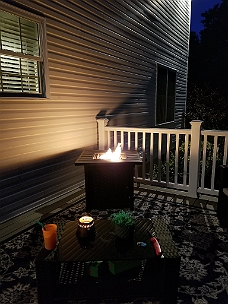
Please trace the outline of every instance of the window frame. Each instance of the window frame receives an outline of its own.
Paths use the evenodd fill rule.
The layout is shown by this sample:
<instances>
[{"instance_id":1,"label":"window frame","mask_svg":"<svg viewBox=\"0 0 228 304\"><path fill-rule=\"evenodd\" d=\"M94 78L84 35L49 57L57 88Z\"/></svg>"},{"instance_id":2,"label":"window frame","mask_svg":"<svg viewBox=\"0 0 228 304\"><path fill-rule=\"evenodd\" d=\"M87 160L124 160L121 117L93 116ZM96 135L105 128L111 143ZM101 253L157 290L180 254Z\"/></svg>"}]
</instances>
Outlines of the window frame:
<instances>
[{"instance_id":1,"label":"window frame","mask_svg":"<svg viewBox=\"0 0 228 304\"><path fill-rule=\"evenodd\" d=\"M47 48L46 27L46 18L42 16L35 14L25 10L6 3L0 1L0 10L10 13L17 16L31 21L39 24L38 28L39 34L40 58L40 67L39 83L42 87L42 93L11 92L0 92L0 98L32 99L36 98L41 99L49 99L50 97L49 73L48 64ZM9 55L16 58L32 58L32 55L24 56L22 54L18 56L12 51L4 50L0 50L0 54L5 55Z\"/></svg>"},{"instance_id":2,"label":"window frame","mask_svg":"<svg viewBox=\"0 0 228 304\"><path fill-rule=\"evenodd\" d=\"M177 84L176 86L177 75L177 71L173 69L163 66L159 64L158 66L157 64L156 83L156 95L155 114L155 120L156 124L154 125L159 125L173 123L175 120L175 114L176 96L176 92ZM159 74L158 76L159 69L161 69L166 72L165 94L165 120L163 121L158 122L158 96L160 96L158 93L158 86L159 78L158 80ZM167 110L168 106L168 98L169 80L169 72L175 74L174 91L174 95L171 95L175 98L174 99L172 107L173 107L172 120L167 120L168 116L170 113L168 114Z\"/></svg>"}]
</instances>

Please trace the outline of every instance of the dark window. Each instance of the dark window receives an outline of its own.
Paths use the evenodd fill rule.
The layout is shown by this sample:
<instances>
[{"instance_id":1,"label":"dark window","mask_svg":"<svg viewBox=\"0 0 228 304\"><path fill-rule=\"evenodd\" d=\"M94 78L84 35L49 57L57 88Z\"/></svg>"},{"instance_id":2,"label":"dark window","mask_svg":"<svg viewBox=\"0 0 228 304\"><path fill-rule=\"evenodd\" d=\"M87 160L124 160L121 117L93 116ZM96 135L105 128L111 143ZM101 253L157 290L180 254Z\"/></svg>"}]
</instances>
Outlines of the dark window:
<instances>
[{"instance_id":1,"label":"dark window","mask_svg":"<svg viewBox=\"0 0 228 304\"><path fill-rule=\"evenodd\" d=\"M176 79L176 72L166 69L167 68L158 67L157 78L157 92L156 113L156 124L159 124L174 121L175 101Z\"/></svg>"}]
</instances>

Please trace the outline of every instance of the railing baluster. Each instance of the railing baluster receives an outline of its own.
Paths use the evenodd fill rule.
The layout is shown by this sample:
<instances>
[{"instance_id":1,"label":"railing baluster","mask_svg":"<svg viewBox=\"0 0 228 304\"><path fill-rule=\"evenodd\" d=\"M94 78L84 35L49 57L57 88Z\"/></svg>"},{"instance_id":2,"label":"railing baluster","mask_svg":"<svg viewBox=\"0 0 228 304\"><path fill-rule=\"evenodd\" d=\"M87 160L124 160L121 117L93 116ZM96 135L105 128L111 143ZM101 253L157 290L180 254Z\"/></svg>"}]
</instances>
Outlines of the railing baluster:
<instances>
[{"instance_id":1,"label":"railing baluster","mask_svg":"<svg viewBox=\"0 0 228 304\"><path fill-rule=\"evenodd\" d=\"M213 155L212 169L211 180L211 190L214 190L214 186L215 174L216 165L217 153L217 146L218 136L215 136L214 139Z\"/></svg>"},{"instance_id":2,"label":"railing baluster","mask_svg":"<svg viewBox=\"0 0 228 304\"><path fill-rule=\"evenodd\" d=\"M153 156L154 144L153 146L154 139L154 135L151 131L150 136L150 180L153 181Z\"/></svg>"},{"instance_id":3,"label":"railing baluster","mask_svg":"<svg viewBox=\"0 0 228 304\"><path fill-rule=\"evenodd\" d=\"M160 183L161 179L161 158L162 142L162 133L158 133L158 180Z\"/></svg>"},{"instance_id":4,"label":"railing baluster","mask_svg":"<svg viewBox=\"0 0 228 304\"><path fill-rule=\"evenodd\" d=\"M207 135L206 135L202 138L204 138L203 151L202 165L201 170L201 185L200 185L203 190L204 188L205 178L205 174L206 160L207 143L208 142Z\"/></svg>"},{"instance_id":5,"label":"railing baluster","mask_svg":"<svg viewBox=\"0 0 228 304\"><path fill-rule=\"evenodd\" d=\"M121 132L121 139L122 149L126 148L125 147L124 133L124 131L123 130L119 131Z\"/></svg>"},{"instance_id":6,"label":"railing baluster","mask_svg":"<svg viewBox=\"0 0 228 304\"><path fill-rule=\"evenodd\" d=\"M226 165L227 161L228 147L228 138L226 135L225 138L224 146L223 161L223 165Z\"/></svg>"},{"instance_id":7,"label":"railing baluster","mask_svg":"<svg viewBox=\"0 0 228 304\"><path fill-rule=\"evenodd\" d=\"M135 150L138 150L138 133L139 132L135 131L135 139L134 146ZM138 165L136 165L135 168L135 177L138 178Z\"/></svg>"},{"instance_id":8,"label":"railing baluster","mask_svg":"<svg viewBox=\"0 0 228 304\"><path fill-rule=\"evenodd\" d=\"M110 147L111 143L111 131L108 131L108 149Z\"/></svg>"},{"instance_id":9,"label":"railing baluster","mask_svg":"<svg viewBox=\"0 0 228 304\"><path fill-rule=\"evenodd\" d=\"M176 184L178 184L178 167L179 151L179 134L176 134L176 141L175 156L175 167L174 182Z\"/></svg>"},{"instance_id":10,"label":"railing baluster","mask_svg":"<svg viewBox=\"0 0 228 304\"><path fill-rule=\"evenodd\" d=\"M115 130L114 133L114 148L116 148L117 144L117 134L118 130Z\"/></svg>"},{"instance_id":11,"label":"railing baluster","mask_svg":"<svg viewBox=\"0 0 228 304\"><path fill-rule=\"evenodd\" d=\"M187 134L185 134L185 145L184 160L183 178L183 183L185 187L187 183L187 173L188 157L188 151L189 135Z\"/></svg>"},{"instance_id":12,"label":"railing baluster","mask_svg":"<svg viewBox=\"0 0 228 304\"><path fill-rule=\"evenodd\" d=\"M142 133L143 137L142 142L143 158L143 165L142 176L144 180L145 178L146 173L145 175L146 167L146 133L144 132Z\"/></svg>"},{"instance_id":13,"label":"railing baluster","mask_svg":"<svg viewBox=\"0 0 228 304\"><path fill-rule=\"evenodd\" d=\"M139 138L138 140L139 135L138 137L138 132L136 132L136 142L135 140L136 146L135 147L137 151L138 149L138 145L139 147L138 142Z\"/></svg>"},{"instance_id":14,"label":"railing baluster","mask_svg":"<svg viewBox=\"0 0 228 304\"><path fill-rule=\"evenodd\" d=\"M130 150L131 146L131 133L129 130L127 134L128 134L128 150Z\"/></svg>"},{"instance_id":15,"label":"railing baluster","mask_svg":"<svg viewBox=\"0 0 228 304\"><path fill-rule=\"evenodd\" d=\"M166 155L166 183L169 183L169 170L170 166L169 162L170 158L170 139L171 135L169 132L167 135L167 146L166 150L167 148Z\"/></svg>"}]
</instances>

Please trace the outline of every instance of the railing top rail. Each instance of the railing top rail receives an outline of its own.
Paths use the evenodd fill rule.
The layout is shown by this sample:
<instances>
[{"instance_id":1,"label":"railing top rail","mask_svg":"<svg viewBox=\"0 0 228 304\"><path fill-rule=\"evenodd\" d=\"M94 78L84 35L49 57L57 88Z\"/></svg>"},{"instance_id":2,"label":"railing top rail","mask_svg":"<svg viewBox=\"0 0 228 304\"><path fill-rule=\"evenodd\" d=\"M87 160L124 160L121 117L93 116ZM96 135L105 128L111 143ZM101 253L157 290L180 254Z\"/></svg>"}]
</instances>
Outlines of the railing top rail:
<instances>
[{"instance_id":1,"label":"railing top rail","mask_svg":"<svg viewBox=\"0 0 228 304\"><path fill-rule=\"evenodd\" d=\"M126 127L110 126L106 126L105 129L107 131L116 131L131 132L135 132L150 133L154 133L171 134L191 134L191 130L189 129L176 129L158 128L141 128L133 127L135 128L130 127Z\"/></svg>"},{"instance_id":2,"label":"railing top rail","mask_svg":"<svg viewBox=\"0 0 228 304\"><path fill-rule=\"evenodd\" d=\"M218 130L203 130L201 131L202 135L206 135L219 136L228 136L228 131Z\"/></svg>"}]
</instances>

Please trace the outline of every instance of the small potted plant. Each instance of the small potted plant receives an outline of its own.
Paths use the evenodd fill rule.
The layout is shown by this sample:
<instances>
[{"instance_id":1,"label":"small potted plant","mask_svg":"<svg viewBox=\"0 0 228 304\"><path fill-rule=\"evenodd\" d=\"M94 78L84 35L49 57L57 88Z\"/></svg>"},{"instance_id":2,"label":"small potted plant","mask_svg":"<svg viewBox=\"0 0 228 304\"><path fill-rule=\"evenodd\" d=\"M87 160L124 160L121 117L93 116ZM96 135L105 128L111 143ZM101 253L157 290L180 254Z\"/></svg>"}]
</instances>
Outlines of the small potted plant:
<instances>
[{"instance_id":1,"label":"small potted plant","mask_svg":"<svg viewBox=\"0 0 228 304\"><path fill-rule=\"evenodd\" d=\"M134 231L134 218L132 217L132 213L129 211L128 211L121 210L116 213L114 213L111 215L111 219L115 226L115 235L121 238L125 238L131 233Z\"/></svg>"}]
</instances>

